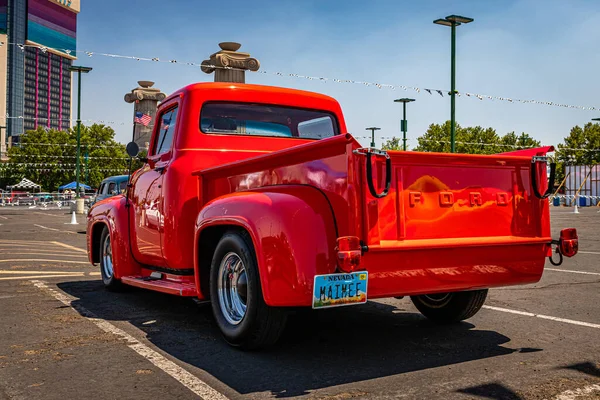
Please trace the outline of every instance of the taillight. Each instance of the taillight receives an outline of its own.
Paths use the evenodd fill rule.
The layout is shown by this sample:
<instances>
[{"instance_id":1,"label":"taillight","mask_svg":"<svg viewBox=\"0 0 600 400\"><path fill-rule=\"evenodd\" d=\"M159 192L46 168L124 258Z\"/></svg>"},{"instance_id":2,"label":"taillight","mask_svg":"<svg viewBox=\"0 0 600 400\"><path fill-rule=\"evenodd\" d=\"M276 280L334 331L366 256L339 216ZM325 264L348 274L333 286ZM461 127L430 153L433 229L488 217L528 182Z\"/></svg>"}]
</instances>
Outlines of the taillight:
<instances>
[{"instance_id":1,"label":"taillight","mask_svg":"<svg viewBox=\"0 0 600 400\"><path fill-rule=\"evenodd\" d=\"M572 257L577 254L578 250L578 237L577 232L575 228L569 228L561 230L559 243L560 251L564 256L568 257Z\"/></svg>"},{"instance_id":2,"label":"taillight","mask_svg":"<svg viewBox=\"0 0 600 400\"><path fill-rule=\"evenodd\" d=\"M337 245L336 249L337 255L337 264L341 271L349 273L357 270L360 264L362 253L360 239L354 236L348 236L344 237L337 238Z\"/></svg>"}]
</instances>

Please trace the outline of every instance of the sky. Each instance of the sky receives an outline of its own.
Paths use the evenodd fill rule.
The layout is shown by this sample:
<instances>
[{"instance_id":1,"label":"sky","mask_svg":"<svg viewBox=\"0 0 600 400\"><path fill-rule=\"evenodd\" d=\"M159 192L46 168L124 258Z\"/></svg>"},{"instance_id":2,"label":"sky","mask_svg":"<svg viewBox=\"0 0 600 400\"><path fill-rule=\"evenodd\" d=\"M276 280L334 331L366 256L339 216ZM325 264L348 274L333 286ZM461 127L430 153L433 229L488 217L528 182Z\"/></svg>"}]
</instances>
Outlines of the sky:
<instances>
[{"instance_id":1,"label":"sky","mask_svg":"<svg viewBox=\"0 0 600 400\"><path fill-rule=\"evenodd\" d=\"M442 123L450 118L450 98L433 92L383 88L358 84L334 83L331 78L444 90L445 95L450 89L450 28L433 24L432 20L454 14L472 17L475 22L457 27L457 91L518 99L532 99L571 105L600 107L600 82L597 78L600 67L600 9L597 0L418 0L270 0L239 1L171 0L82 0L77 29L77 50L144 57L179 60L178 64L137 61L79 53L78 64L93 67L93 71L82 78L82 119L115 121L116 140L126 143L131 140L133 106L123 100L124 95L136 87L138 80L150 80L167 95L189 83L213 81L213 76L180 61L200 62L219 50L218 42L231 41L242 43L241 50L260 60L262 73L246 72L246 82L319 92L336 98L341 105L349 132L357 136L367 136L366 127L380 126L376 142L379 147L383 137L400 136L401 105L393 102L395 98L410 97L417 100L407 106L409 147L433 123ZM457 98L456 119L461 126L492 127L501 135L511 131L528 133L545 144L560 144L573 126L586 124L592 118L600 117L600 112L461 96ZM275 75L277 72L329 78L327 82Z\"/></svg>"}]
</instances>

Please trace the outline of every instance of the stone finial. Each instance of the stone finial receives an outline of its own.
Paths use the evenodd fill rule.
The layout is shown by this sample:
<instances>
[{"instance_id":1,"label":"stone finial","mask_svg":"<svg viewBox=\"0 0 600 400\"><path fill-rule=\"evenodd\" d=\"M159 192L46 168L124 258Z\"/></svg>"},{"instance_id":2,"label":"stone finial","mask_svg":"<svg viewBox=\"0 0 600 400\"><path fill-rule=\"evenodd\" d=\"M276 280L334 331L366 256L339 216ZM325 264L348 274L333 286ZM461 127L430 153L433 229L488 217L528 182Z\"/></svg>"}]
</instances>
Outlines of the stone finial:
<instances>
[{"instance_id":1,"label":"stone finial","mask_svg":"<svg viewBox=\"0 0 600 400\"><path fill-rule=\"evenodd\" d=\"M166 94L161 92L159 88L154 88L154 81L141 80L137 82L139 86L131 90L130 93L125 94L124 99L127 103L134 103L134 117L137 112L150 116L153 121L157 111L158 103L166 98ZM146 142L150 140L153 124L149 123L145 125L135 122L134 127L133 140L142 148L147 148Z\"/></svg>"},{"instance_id":2,"label":"stone finial","mask_svg":"<svg viewBox=\"0 0 600 400\"><path fill-rule=\"evenodd\" d=\"M223 50L235 52L241 48L241 44L240 43L232 42L221 42L220 44L219 42L219 47Z\"/></svg>"},{"instance_id":3,"label":"stone finial","mask_svg":"<svg viewBox=\"0 0 600 400\"><path fill-rule=\"evenodd\" d=\"M245 70L256 71L261 67L259 61L255 58L250 57L249 53L238 52L241 44L233 42L220 42L219 46L221 50L211 55L209 59L202 62L201 70L208 74L215 72L214 82L232 82L245 83Z\"/></svg>"},{"instance_id":4,"label":"stone finial","mask_svg":"<svg viewBox=\"0 0 600 400\"><path fill-rule=\"evenodd\" d=\"M166 98L166 94L161 92L160 89L153 88L154 82L150 81L138 81L138 87L134 89L129 93L125 94L124 99L127 103L133 103L137 101L147 100L160 101L164 100Z\"/></svg>"},{"instance_id":5,"label":"stone finial","mask_svg":"<svg viewBox=\"0 0 600 400\"><path fill-rule=\"evenodd\" d=\"M151 88L154 84L154 82L150 81L138 81L138 85L143 88Z\"/></svg>"}]
</instances>

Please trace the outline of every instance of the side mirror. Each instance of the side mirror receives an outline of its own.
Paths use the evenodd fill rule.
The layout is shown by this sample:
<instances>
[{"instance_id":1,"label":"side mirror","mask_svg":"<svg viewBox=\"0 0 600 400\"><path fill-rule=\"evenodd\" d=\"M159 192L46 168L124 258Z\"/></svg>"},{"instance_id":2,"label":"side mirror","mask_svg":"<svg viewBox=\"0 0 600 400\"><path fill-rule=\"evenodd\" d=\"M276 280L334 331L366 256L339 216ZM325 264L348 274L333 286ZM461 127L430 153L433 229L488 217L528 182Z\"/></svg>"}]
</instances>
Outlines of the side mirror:
<instances>
[{"instance_id":1,"label":"side mirror","mask_svg":"<svg viewBox=\"0 0 600 400\"><path fill-rule=\"evenodd\" d=\"M136 157L139 153L139 146L134 142L129 142L126 147L126 151L129 156L133 158Z\"/></svg>"}]
</instances>

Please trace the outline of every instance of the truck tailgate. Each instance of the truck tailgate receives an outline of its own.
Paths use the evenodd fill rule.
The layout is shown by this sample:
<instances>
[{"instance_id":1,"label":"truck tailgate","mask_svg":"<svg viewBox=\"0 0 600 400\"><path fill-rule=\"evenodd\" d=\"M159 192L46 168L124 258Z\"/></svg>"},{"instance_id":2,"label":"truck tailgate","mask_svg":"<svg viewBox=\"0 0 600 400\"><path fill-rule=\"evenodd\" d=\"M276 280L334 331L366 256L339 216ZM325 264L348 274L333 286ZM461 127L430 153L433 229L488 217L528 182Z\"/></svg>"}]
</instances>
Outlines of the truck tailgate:
<instances>
[{"instance_id":1,"label":"truck tailgate","mask_svg":"<svg viewBox=\"0 0 600 400\"><path fill-rule=\"evenodd\" d=\"M532 166L531 157L499 155L470 155L400 152L389 152L391 163L391 186L387 196L376 198L368 190L365 155L355 153L356 166L361 180L363 216L362 240L370 248L363 258L370 275L371 293L377 297L398 293L408 294L421 293L428 289L437 292L532 282L539 280L549 248L550 234L548 201L533 196L530 174ZM386 176L385 158L374 156L372 175L376 191L382 192ZM539 191L543 193L547 188L545 164L537 162L539 179Z\"/></svg>"},{"instance_id":2,"label":"truck tailgate","mask_svg":"<svg viewBox=\"0 0 600 400\"><path fill-rule=\"evenodd\" d=\"M549 237L548 202L537 198L532 194L530 178L531 158L499 155L490 156L456 155L429 153L411 153L390 152L392 167L392 182L389 194L379 200L370 194L366 184L362 185L364 194L365 238L369 245L395 246L407 246L409 241L422 244L429 240L442 244L460 243L462 239L475 238L479 241L489 243L495 240L509 241L532 240ZM373 180L381 184L385 179L384 160L378 159L373 170Z\"/></svg>"}]
</instances>

